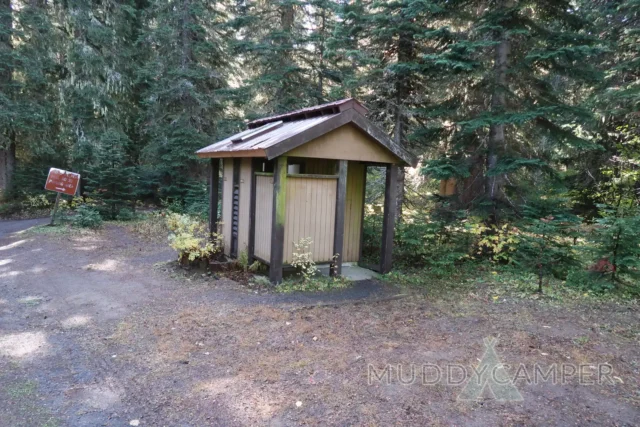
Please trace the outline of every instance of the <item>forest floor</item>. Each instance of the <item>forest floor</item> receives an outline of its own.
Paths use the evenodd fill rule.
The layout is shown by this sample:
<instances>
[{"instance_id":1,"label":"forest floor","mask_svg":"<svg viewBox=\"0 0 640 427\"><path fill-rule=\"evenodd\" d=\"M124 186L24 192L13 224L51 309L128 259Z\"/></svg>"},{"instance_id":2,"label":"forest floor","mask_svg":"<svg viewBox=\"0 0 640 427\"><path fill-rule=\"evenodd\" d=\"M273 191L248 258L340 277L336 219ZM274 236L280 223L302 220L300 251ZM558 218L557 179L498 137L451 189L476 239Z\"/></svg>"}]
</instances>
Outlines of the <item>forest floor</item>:
<instances>
[{"instance_id":1,"label":"forest floor","mask_svg":"<svg viewBox=\"0 0 640 427\"><path fill-rule=\"evenodd\" d=\"M98 233L40 226L47 220L0 221L0 426L59 426L348 425L488 425L608 425L627 426L640 425L640 313L636 302L554 302L543 299L486 298L481 290L442 297L425 290L411 291L373 282L357 284L352 290L316 295L257 292L226 279L216 280L196 272L183 272L170 262L176 255L161 241L148 240L119 225L108 224ZM565 379L517 378L515 385L523 400L499 402L486 389L481 399L459 401L465 383L459 383L463 372L478 364L486 350L483 338L496 337L495 351L511 375L521 363L532 378L536 366L565 368ZM583 364L585 375L581 380L569 367ZM386 378L371 377L371 371L380 374L385 366L393 366ZM602 365L611 367L599 380L595 374ZM420 368L428 364L432 369L424 379ZM411 382L410 367L416 367L416 379ZM403 299L389 298L400 292L407 294ZM454 366L448 383L446 366ZM403 368L402 378L396 377L398 366ZM432 376L440 368L442 379Z\"/></svg>"}]
</instances>

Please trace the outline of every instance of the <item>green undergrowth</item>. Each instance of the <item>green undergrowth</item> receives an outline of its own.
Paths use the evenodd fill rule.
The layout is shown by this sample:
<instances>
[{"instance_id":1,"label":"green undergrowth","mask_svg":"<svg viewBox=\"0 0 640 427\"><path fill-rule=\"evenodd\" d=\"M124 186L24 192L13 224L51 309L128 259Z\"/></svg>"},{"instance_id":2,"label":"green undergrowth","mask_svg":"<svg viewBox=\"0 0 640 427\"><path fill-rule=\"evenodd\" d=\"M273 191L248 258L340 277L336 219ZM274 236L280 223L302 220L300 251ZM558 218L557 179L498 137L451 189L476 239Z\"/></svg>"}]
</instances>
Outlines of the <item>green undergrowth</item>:
<instances>
[{"instance_id":1,"label":"green undergrowth","mask_svg":"<svg viewBox=\"0 0 640 427\"><path fill-rule=\"evenodd\" d=\"M553 277L545 278L542 294L537 292L538 278L535 274L521 270L513 266L494 265L487 263L478 262L462 264L451 269L448 273L441 272L437 274L427 269L418 269L401 271L397 270L382 276L382 280L394 285L423 290L433 299L456 301L463 297L469 297L496 304L517 300L538 300L555 303L619 301L638 301L640 297L634 287L624 287L620 289L613 289L603 292L582 288Z\"/></svg>"},{"instance_id":2,"label":"green undergrowth","mask_svg":"<svg viewBox=\"0 0 640 427\"><path fill-rule=\"evenodd\" d=\"M347 288L352 283L343 278L334 278L323 276L317 276L310 279L304 280L300 278L288 278L274 288L275 291L281 293L304 292L324 292L339 289Z\"/></svg>"},{"instance_id":3,"label":"green undergrowth","mask_svg":"<svg viewBox=\"0 0 640 427\"><path fill-rule=\"evenodd\" d=\"M74 235L91 234L95 232L93 230L77 228L72 226L69 224L56 224L53 226L48 225L50 224L45 224L32 227L24 231L25 234L38 235L43 235L63 236Z\"/></svg>"}]
</instances>

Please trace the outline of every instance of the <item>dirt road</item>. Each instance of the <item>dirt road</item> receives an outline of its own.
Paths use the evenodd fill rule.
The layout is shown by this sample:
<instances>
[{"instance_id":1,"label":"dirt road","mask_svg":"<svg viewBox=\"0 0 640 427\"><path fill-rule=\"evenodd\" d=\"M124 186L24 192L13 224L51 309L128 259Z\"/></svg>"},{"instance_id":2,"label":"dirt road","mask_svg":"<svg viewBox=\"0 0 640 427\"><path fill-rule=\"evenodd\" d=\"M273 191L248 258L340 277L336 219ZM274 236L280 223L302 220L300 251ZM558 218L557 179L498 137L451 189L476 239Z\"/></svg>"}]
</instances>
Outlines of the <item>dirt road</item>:
<instances>
[{"instance_id":1,"label":"dirt road","mask_svg":"<svg viewBox=\"0 0 640 427\"><path fill-rule=\"evenodd\" d=\"M146 241L112 224L99 233L66 234L42 229L23 231L47 220L0 221L0 426L76 426L329 425L640 425L638 306L617 304L601 308L576 307L574 311L532 303L493 304L463 297L456 303L438 303L418 295L403 300L306 308L324 297L257 294L226 281L174 273L162 263L175 257L163 244ZM501 343L496 347L504 363L606 362L614 368L615 383L586 386L571 382L564 384L517 384L524 401L500 403L490 399L471 403L456 400L462 386L368 382L368 367L433 363L477 364L484 351L483 337L497 336ZM373 296L369 287L361 287L351 293L326 297L340 300Z\"/></svg>"}]
</instances>

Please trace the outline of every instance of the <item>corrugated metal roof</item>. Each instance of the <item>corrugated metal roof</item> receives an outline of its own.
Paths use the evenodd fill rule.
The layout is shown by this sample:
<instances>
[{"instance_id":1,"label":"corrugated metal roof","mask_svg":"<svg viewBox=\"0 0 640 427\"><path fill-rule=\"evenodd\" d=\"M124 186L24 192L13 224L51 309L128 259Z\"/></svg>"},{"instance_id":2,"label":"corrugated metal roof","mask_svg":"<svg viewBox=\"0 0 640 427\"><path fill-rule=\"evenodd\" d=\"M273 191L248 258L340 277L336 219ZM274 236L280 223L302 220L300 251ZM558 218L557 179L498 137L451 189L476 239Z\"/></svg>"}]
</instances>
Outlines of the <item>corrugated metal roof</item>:
<instances>
[{"instance_id":1,"label":"corrugated metal roof","mask_svg":"<svg viewBox=\"0 0 640 427\"><path fill-rule=\"evenodd\" d=\"M249 151L254 150L263 150L289 138L303 131L330 119L338 115L332 114L297 121L285 122L281 126L260 135L259 130L272 125L274 123L268 123L258 128L248 129L197 151L198 154L206 153L219 152ZM246 141L244 142L234 143L233 140L238 140L253 133L258 133L259 135Z\"/></svg>"}]
</instances>

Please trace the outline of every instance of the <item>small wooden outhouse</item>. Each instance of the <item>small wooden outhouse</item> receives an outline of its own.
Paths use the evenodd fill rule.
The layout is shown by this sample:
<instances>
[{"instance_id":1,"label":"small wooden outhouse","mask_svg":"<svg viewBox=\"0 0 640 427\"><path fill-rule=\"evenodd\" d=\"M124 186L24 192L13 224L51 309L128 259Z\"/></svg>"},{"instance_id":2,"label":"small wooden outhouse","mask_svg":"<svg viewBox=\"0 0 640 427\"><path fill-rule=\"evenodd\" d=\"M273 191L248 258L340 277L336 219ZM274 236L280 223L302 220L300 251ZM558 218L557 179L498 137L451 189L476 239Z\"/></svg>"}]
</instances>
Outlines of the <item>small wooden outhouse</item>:
<instances>
[{"instance_id":1,"label":"small wooden outhouse","mask_svg":"<svg viewBox=\"0 0 640 427\"><path fill-rule=\"evenodd\" d=\"M210 230L223 234L225 254L235 259L245 250L250 262L258 260L269 266L270 280L276 284L282 280L283 266L291 264L296 242L303 238L311 238L313 260L317 263L332 263L331 274L341 274L342 263L360 261L367 165L386 167L386 183L381 258L378 270L383 273L390 270L396 202L396 181L399 167L416 164L415 158L366 118L367 109L353 98L339 101L252 121L244 131L197 151L199 158L210 158ZM218 219L219 186L222 177L222 217Z\"/></svg>"}]
</instances>

